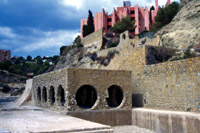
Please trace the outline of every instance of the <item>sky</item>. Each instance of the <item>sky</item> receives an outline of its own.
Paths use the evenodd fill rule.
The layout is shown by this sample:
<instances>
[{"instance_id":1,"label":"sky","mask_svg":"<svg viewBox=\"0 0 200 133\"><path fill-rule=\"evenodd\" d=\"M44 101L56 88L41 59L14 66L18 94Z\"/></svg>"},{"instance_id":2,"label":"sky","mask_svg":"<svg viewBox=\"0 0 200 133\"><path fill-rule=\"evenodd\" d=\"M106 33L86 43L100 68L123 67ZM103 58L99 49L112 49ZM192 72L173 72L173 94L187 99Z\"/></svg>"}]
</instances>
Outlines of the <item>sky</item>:
<instances>
[{"instance_id":1,"label":"sky","mask_svg":"<svg viewBox=\"0 0 200 133\"><path fill-rule=\"evenodd\" d=\"M11 56L22 56L26 58L29 55L33 57L39 56L46 56L59 55L59 50L61 46L71 45L75 37L80 34L80 19L87 18L89 8L93 13L97 12L101 12L102 8L103 8L110 13L112 13L113 7L118 7L122 6L122 0L0 0L0 49L4 49L11 50ZM140 6L151 6L155 4L154 0L130 0L132 5L133 6L138 4ZM165 5L167 0L159 0L159 5ZM173 1L181 1L179 0L170 0Z\"/></svg>"}]
</instances>

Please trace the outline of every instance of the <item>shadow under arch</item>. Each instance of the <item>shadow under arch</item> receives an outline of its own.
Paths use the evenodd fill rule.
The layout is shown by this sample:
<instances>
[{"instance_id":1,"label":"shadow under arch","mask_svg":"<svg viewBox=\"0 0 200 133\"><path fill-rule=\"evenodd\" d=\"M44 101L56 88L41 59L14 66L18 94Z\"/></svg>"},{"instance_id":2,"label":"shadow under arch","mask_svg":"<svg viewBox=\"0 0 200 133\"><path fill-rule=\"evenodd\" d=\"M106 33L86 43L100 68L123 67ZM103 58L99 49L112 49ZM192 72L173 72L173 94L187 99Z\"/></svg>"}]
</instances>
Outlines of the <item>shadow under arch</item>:
<instances>
[{"instance_id":1,"label":"shadow under arch","mask_svg":"<svg viewBox=\"0 0 200 133\"><path fill-rule=\"evenodd\" d=\"M37 100L40 101L41 101L41 88L39 86L37 89Z\"/></svg>"},{"instance_id":2,"label":"shadow under arch","mask_svg":"<svg viewBox=\"0 0 200 133\"><path fill-rule=\"evenodd\" d=\"M58 105L63 106L65 105L65 91L63 87L61 86L63 85L59 85L57 93L57 99Z\"/></svg>"},{"instance_id":3,"label":"shadow under arch","mask_svg":"<svg viewBox=\"0 0 200 133\"><path fill-rule=\"evenodd\" d=\"M95 88L93 86L89 85L84 85L82 86L78 89L76 93L76 97L75 98L78 106L84 109L88 109L93 107L96 102L97 98L97 92Z\"/></svg>"},{"instance_id":4,"label":"shadow under arch","mask_svg":"<svg viewBox=\"0 0 200 133\"><path fill-rule=\"evenodd\" d=\"M123 90L120 86L116 85L113 85L109 87L108 90L109 98L107 99L107 103L109 106L110 107L115 108L119 106L120 106L120 105L122 102L124 96L123 91Z\"/></svg>"},{"instance_id":5,"label":"shadow under arch","mask_svg":"<svg viewBox=\"0 0 200 133\"><path fill-rule=\"evenodd\" d=\"M47 102L47 91L46 87L43 87L42 92L42 100L43 102Z\"/></svg>"},{"instance_id":6,"label":"shadow under arch","mask_svg":"<svg viewBox=\"0 0 200 133\"><path fill-rule=\"evenodd\" d=\"M55 91L53 86L50 86L49 95L49 99L50 105L54 105L55 101Z\"/></svg>"}]
</instances>

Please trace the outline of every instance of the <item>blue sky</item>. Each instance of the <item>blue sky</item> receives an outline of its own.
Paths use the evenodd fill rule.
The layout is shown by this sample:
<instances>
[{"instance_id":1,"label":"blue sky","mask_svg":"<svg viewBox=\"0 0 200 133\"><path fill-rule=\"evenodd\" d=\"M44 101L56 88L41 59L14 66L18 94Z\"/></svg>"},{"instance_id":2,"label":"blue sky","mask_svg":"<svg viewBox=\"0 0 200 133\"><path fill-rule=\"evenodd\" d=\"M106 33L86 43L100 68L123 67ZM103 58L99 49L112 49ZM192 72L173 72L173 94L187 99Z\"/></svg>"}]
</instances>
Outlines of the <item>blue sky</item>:
<instances>
[{"instance_id":1,"label":"blue sky","mask_svg":"<svg viewBox=\"0 0 200 133\"><path fill-rule=\"evenodd\" d=\"M21 56L26 57L30 55L34 57L38 56L36 55L45 56L59 55L59 49L61 46L73 44L72 43L74 39L80 32L80 19L87 17L89 8L93 12L100 12L103 8L110 13L114 9L110 7L117 7L122 5L122 0L0 0L0 49L10 49L12 53L12 56ZM154 5L154 0L131 0L132 5L147 6ZM159 0L159 5L164 5L166 2L166 0ZM180 1L176 0L174 1Z\"/></svg>"}]
</instances>

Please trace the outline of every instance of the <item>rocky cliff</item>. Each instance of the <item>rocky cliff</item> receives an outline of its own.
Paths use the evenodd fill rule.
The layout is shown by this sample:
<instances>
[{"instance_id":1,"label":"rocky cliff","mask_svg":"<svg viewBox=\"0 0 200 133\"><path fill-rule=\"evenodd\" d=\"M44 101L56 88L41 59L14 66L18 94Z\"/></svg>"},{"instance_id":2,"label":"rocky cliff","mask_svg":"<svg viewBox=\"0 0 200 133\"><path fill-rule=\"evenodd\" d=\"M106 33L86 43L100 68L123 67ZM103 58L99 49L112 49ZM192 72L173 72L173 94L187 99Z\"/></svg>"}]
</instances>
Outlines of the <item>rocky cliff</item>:
<instances>
[{"instance_id":1,"label":"rocky cliff","mask_svg":"<svg viewBox=\"0 0 200 133\"><path fill-rule=\"evenodd\" d=\"M160 45L172 48L184 49L187 48L199 48L200 46L200 1L198 0L182 0L182 6L179 12L178 13L174 18L171 23L162 28L157 34L158 35L162 38L161 39Z\"/></svg>"}]
</instances>

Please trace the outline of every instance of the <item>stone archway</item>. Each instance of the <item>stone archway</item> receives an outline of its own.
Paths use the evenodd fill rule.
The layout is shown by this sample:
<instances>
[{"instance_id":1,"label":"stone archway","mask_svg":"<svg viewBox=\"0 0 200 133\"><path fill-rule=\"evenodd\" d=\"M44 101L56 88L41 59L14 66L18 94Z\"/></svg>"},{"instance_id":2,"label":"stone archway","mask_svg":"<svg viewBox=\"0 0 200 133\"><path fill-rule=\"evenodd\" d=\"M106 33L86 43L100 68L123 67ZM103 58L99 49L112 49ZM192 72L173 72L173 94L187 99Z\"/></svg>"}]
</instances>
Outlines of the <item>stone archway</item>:
<instances>
[{"instance_id":1,"label":"stone archway","mask_svg":"<svg viewBox=\"0 0 200 133\"><path fill-rule=\"evenodd\" d=\"M64 106L65 104L65 91L62 86L61 84L58 88L57 97L58 106L59 105Z\"/></svg>"},{"instance_id":2,"label":"stone archway","mask_svg":"<svg viewBox=\"0 0 200 133\"><path fill-rule=\"evenodd\" d=\"M97 98L97 94L96 90L93 86L89 85L84 85L82 86L77 90L75 100L76 98L77 104L78 106L85 109L92 108L93 106L96 102Z\"/></svg>"},{"instance_id":3,"label":"stone archway","mask_svg":"<svg viewBox=\"0 0 200 133\"><path fill-rule=\"evenodd\" d=\"M40 103L41 99L41 88L39 86L37 89L37 99Z\"/></svg>"},{"instance_id":4,"label":"stone archway","mask_svg":"<svg viewBox=\"0 0 200 133\"><path fill-rule=\"evenodd\" d=\"M119 106L122 102L124 96L123 91L121 87L116 85L113 85L108 88L109 98L107 99L107 103L109 106L110 107L114 108Z\"/></svg>"},{"instance_id":5,"label":"stone archway","mask_svg":"<svg viewBox=\"0 0 200 133\"><path fill-rule=\"evenodd\" d=\"M47 91L46 87L43 87L42 94L42 100L43 102L47 102Z\"/></svg>"},{"instance_id":6,"label":"stone archway","mask_svg":"<svg viewBox=\"0 0 200 133\"><path fill-rule=\"evenodd\" d=\"M49 99L50 105L54 105L55 101L55 91L53 86L51 86L49 92Z\"/></svg>"}]
</instances>

